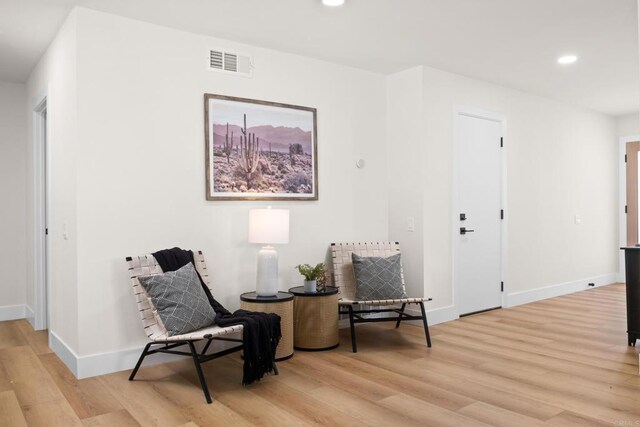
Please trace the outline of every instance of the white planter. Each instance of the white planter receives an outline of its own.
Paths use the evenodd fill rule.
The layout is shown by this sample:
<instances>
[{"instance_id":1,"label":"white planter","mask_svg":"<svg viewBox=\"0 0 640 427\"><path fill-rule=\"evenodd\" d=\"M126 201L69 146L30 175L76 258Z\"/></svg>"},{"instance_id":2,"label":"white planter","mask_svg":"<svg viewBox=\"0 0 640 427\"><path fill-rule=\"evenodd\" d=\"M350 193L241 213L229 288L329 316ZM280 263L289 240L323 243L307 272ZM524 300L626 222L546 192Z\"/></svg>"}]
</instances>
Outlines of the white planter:
<instances>
[{"instance_id":1,"label":"white planter","mask_svg":"<svg viewBox=\"0 0 640 427\"><path fill-rule=\"evenodd\" d=\"M315 280L304 280L304 289L305 293L316 293L317 291L317 281Z\"/></svg>"}]
</instances>

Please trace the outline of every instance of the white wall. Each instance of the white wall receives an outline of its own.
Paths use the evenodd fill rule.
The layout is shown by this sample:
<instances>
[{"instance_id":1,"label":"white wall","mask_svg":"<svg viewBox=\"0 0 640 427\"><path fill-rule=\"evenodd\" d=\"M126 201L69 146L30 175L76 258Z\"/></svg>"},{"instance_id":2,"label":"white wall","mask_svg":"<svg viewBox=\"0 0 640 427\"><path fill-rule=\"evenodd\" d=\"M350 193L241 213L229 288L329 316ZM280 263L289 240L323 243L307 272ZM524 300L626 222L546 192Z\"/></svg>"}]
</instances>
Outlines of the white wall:
<instances>
[{"instance_id":1,"label":"white wall","mask_svg":"<svg viewBox=\"0 0 640 427\"><path fill-rule=\"evenodd\" d=\"M400 242L402 250L403 268L408 295L422 296L424 291L423 280L424 280L423 249L424 242L423 211L424 193L415 189L420 188L424 179L424 171L423 164L425 156L424 147L426 140L422 124L424 122L422 76L422 66L410 69L387 77L387 145L389 236L389 240ZM408 231L409 219L413 219L414 231Z\"/></svg>"},{"instance_id":2,"label":"white wall","mask_svg":"<svg viewBox=\"0 0 640 427\"><path fill-rule=\"evenodd\" d=\"M280 247L281 290L301 283L301 278L294 270L294 264L323 261L330 241L382 240L388 236L385 146L386 128L385 78L380 75L315 60L183 32L79 8L77 41L79 122L77 209L79 336L79 356L138 347L146 341L132 295L124 258L173 246L202 249L213 277L216 297L231 310L239 306L238 294L254 289L257 246L247 243L248 209L270 204L291 209L291 243ZM214 93L309 106L318 108L319 202L207 202L205 198L203 93ZM208 47L232 48L253 55L256 68L252 79L210 72L206 68ZM355 160L364 157L367 167L357 170Z\"/></svg>"},{"instance_id":3,"label":"white wall","mask_svg":"<svg viewBox=\"0 0 640 427\"><path fill-rule=\"evenodd\" d=\"M616 117L616 121L617 133L619 137L629 136L640 135L640 113L633 113L625 115Z\"/></svg>"},{"instance_id":4,"label":"white wall","mask_svg":"<svg viewBox=\"0 0 640 427\"><path fill-rule=\"evenodd\" d=\"M543 287L559 285L558 290L586 288L587 281L595 281L597 285L612 279L617 271L617 224L616 207L617 163L616 126L613 118L558 102L430 68L424 67L421 77L413 75L414 87L423 87L423 119L415 126L423 126L426 137L413 143L413 149L423 151L422 180L417 170L412 176L424 198L424 281L425 295L433 297L432 308L450 307L453 303L452 274L452 223L457 213L452 212L453 108L458 105L478 108L502 114L507 117L508 187L506 214L509 220L508 239L508 261L505 285L508 294L507 305L546 295ZM581 225L573 224L576 213L582 217ZM388 150L393 152L395 141L390 138ZM391 204L390 219L398 216ZM393 136L396 131L390 123L388 133ZM391 169L390 176L398 171Z\"/></svg>"},{"instance_id":5,"label":"white wall","mask_svg":"<svg viewBox=\"0 0 640 427\"><path fill-rule=\"evenodd\" d=\"M78 348L78 333L76 231L77 141L76 39L76 13L72 12L45 54L31 74L26 84L28 103L26 113L29 123L27 202L27 248L29 264L27 271L27 281L30 292L29 301L33 302L32 288L35 279L33 269L34 251L33 246L34 236L35 188L37 184L34 180L36 168L34 157L36 143L33 132L33 109L46 93L48 97L48 114L49 136L48 140L50 189L49 236L51 247L50 259L51 271L51 316L50 332L67 344L75 352ZM65 221L67 223L68 239L63 239L62 232Z\"/></svg>"},{"instance_id":6,"label":"white wall","mask_svg":"<svg viewBox=\"0 0 640 427\"><path fill-rule=\"evenodd\" d=\"M26 226L26 193L27 126L25 113L26 95L24 84L0 82L0 244L0 270L2 274L0 281L0 321L24 316L24 307L26 303L26 281L27 257Z\"/></svg>"}]
</instances>

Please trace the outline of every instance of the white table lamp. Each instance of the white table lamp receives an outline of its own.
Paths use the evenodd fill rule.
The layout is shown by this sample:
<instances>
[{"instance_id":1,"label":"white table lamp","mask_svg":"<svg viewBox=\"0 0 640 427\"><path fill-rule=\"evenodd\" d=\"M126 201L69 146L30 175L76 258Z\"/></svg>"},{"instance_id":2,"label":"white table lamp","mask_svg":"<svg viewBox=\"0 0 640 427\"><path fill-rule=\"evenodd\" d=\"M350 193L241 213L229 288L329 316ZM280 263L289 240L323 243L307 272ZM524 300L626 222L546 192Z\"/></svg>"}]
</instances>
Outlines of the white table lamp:
<instances>
[{"instance_id":1,"label":"white table lamp","mask_svg":"<svg viewBox=\"0 0 640 427\"><path fill-rule=\"evenodd\" d=\"M252 209L249 213L249 243L254 243L265 244L258 253L258 258L256 292L260 296L273 296L277 295L278 289L278 254L272 244L287 244L289 241L289 210L285 209L273 209L270 207L266 209Z\"/></svg>"}]
</instances>

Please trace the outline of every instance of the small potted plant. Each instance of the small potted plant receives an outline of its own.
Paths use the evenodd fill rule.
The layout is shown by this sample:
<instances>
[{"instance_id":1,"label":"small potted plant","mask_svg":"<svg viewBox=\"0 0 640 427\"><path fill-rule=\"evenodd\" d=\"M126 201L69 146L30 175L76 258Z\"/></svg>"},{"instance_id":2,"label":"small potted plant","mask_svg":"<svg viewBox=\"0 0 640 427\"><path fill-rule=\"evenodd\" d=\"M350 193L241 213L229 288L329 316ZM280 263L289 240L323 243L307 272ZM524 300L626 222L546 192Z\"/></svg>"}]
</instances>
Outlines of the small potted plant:
<instances>
[{"instance_id":1,"label":"small potted plant","mask_svg":"<svg viewBox=\"0 0 640 427\"><path fill-rule=\"evenodd\" d=\"M324 263L318 263L314 268L308 264L302 264L295 267L305 279L304 282L304 291L308 293L315 293L317 290L317 283L318 279L324 278L325 274L325 267Z\"/></svg>"}]
</instances>

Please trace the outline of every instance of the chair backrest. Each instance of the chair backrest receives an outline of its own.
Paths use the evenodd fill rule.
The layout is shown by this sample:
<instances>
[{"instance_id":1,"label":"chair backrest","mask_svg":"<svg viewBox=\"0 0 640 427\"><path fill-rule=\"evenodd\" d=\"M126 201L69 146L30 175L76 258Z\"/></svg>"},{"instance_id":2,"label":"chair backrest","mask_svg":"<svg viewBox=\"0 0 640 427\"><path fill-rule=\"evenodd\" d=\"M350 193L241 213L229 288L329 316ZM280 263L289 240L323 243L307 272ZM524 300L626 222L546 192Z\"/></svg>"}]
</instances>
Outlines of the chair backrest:
<instances>
[{"instance_id":1,"label":"chair backrest","mask_svg":"<svg viewBox=\"0 0 640 427\"><path fill-rule=\"evenodd\" d=\"M388 257L400 253L400 246L398 242L374 242L370 243L331 243L332 263L331 270L334 286L339 288L341 298L351 300L355 300L356 292L355 277L352 262L352 253L366 257ZM405 288L404 276L401 266L401 273L403 289Z\"/></svg>"},{"instance_id":2,"label":"chair backrest","mask_svg":"<svg viewBox=\"0 0 640 427\"><path fill-rule=\"evenodd\" d=\"M151 340L167 337L167 331L163 324L151 299L144 288L139 281L139 277L156 275L164 273L154 257L150 254L139 256L126 258L133 288L134 295L145 332ZM201 251L194 251L194 255L195 267L198 272L207 286L211 289L210 279L203 255Z\"/></svg>"}]
</instances>

